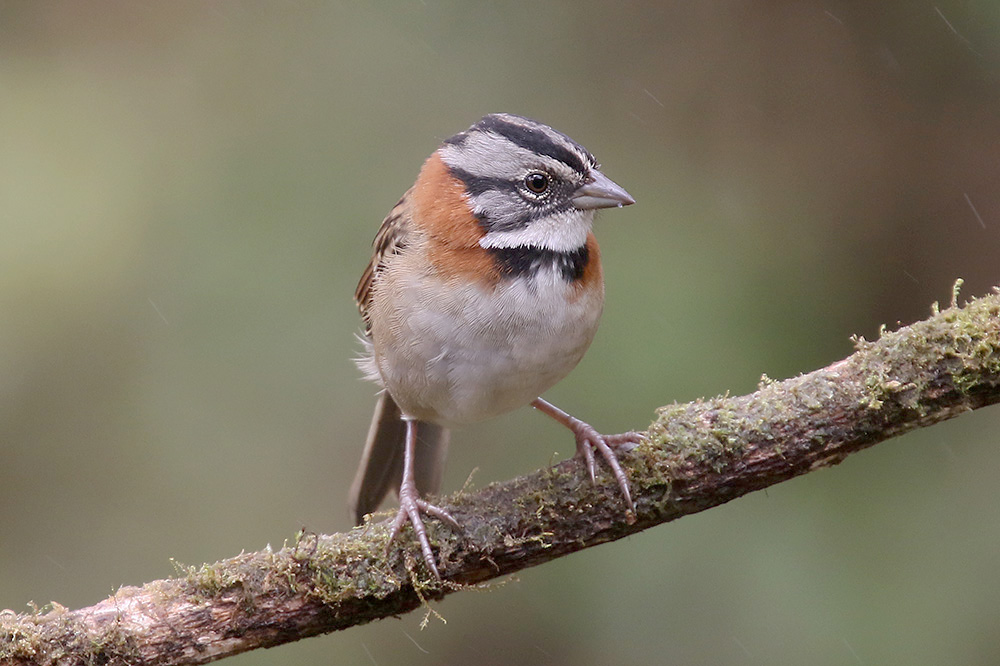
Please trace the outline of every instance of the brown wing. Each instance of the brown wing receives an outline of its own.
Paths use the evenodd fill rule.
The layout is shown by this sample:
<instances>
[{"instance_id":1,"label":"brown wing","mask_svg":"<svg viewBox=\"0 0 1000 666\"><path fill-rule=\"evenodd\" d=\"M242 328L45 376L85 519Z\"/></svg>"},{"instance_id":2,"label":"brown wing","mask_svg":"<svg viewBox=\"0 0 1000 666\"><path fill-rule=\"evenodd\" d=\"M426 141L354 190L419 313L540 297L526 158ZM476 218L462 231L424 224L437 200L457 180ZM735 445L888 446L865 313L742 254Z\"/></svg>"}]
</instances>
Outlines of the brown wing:
<instances>
[{"instance_id":1,"label":"brown wing","mask_svg":"<svg viewBox=\"0 0 1000 666\"><path fill-rule=\"evenodd\" d=\"M373 254L371 260L363 273L355 293L355 299L361 315L365 322L366 332L370 330L368 311L371 298L371 287L378 274L390 257L406 246L409 232L411 190L408 190L384 219L373 241Z\"/></svg>"}]
</instances>

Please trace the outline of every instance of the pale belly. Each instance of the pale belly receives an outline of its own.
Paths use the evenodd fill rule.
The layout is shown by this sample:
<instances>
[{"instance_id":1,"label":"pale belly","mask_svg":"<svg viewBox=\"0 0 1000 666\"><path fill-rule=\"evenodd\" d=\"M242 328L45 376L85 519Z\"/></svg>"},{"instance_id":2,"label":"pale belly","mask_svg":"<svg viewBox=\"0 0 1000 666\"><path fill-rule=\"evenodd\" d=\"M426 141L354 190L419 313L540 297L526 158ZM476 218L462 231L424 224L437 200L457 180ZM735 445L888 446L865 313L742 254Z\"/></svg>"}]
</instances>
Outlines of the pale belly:
<instances>
[{"instance_id":1,"label":"pale belly","mask_svg":"<svg viewBox=\"0 0 1000 666\"><path fill-rule=\"evenodd\" d=\"M448 425L481 421L526 405L567 375L581 359L596 332L603 305L603 287L588 295L576 295L574 286L548 271L540 272L533 287L528 279L509 280L490 293L475 285L441 291L440 286L417 282L397 286L391 317L377 319L393 325L373 326L372 335L375 345L375 364L385 386L407 416Z\"/></svg>"}]
</instances>

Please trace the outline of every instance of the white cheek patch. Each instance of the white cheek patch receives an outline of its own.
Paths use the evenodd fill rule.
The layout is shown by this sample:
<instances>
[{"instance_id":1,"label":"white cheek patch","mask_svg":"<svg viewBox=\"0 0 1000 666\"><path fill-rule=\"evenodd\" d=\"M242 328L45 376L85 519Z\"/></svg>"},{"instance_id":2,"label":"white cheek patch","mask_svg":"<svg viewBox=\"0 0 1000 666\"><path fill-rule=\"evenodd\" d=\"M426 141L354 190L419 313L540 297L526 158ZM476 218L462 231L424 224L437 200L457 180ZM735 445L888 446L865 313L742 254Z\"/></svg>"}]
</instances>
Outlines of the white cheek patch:
<instances>
[{"instance_id":1,"label":"white cheek patch","mask_svg":"<svg viewBox=\"0 0 1000 666\"><path fill-rule=\"evenodd\" d=\"M593 223L594 211L573 210L556 213L534 220L526 226L508 231L490 231L480 239L479 244L485 249L494 248L534 247L559 252L572 252L584 246Z\"/></svg>"}]
</instances>

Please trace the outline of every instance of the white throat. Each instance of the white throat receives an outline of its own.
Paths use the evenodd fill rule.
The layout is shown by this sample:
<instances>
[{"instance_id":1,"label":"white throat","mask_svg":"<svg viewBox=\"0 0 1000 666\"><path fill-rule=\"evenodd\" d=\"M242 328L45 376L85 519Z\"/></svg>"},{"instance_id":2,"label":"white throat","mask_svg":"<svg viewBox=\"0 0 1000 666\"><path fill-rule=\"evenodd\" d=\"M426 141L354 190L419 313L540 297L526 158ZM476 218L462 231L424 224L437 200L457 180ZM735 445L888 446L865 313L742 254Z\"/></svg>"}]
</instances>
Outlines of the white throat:
<instances>
[{"instance_id":1,"label":"white throat","mask_svg":"<svg viewBox=\"0 0 1000 666\"><path fill-rule=\"evenodd\" d=\"M584 246L593 223L594 211L572 209L565 212L555 213L533 221L526 226L518 229L503 231L490 231L478 242L484 248L534 247L559 252L571 252Z\"/></svg>"}]
</instances>

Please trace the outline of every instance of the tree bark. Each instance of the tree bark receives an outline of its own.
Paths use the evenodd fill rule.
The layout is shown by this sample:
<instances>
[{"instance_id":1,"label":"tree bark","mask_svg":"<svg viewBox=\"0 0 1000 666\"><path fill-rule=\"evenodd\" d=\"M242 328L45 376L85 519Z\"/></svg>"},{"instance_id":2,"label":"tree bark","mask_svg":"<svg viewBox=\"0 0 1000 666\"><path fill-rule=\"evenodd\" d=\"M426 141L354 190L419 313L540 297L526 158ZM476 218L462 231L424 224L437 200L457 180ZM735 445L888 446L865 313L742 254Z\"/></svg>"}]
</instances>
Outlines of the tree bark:
<instances>
[{"instance_id":1,"label":"tree bark","mask_svg":"<svg viewBox=\"0 0 1000 666\"><path fill-rule=\"evenodd\" d=\"M875 343L857 339L855 354L825 368L778 383L764 379L757 392L741 397L721 397L659 408L645 443L619 454L630 479L637 514L628 517L615 481L603 466L596 485L590 482L582 463L574 458L527 476L447 498L438 503L460 521L461 532L428 519L428 533L436 548L443 581L430 577L408 529L386 553L387 526L382 521L336 535L298 534L294 543L279 550L250 553L183 572L178 577L120 589L115 595L88 608L71 611L59 606L34 614L0 613L0 663L7 665L130 664L170 665L201 664L252 649L271 646L403 613L466 587L703 510L795 476L841 462L848 454L920 427L924 427L1000 400L1000 295L991 295L881 336Z\"/></svg>"}]
</instances>

